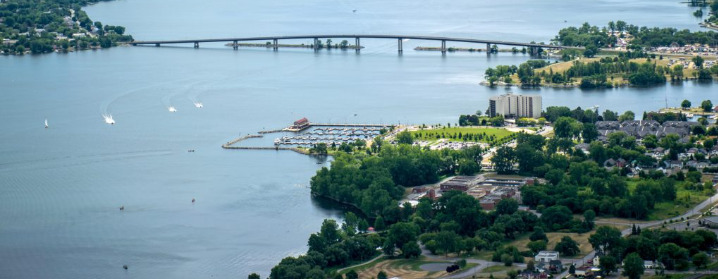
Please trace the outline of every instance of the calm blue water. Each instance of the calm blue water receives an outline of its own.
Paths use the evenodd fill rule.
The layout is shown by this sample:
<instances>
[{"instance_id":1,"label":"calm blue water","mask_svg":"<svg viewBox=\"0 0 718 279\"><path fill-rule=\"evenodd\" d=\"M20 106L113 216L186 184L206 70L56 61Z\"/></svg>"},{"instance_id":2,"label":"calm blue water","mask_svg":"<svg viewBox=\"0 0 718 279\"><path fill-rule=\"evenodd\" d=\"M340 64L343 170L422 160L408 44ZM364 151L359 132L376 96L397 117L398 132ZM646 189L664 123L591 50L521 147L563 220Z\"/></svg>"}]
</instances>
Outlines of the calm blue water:
<instances>
[{"instance_id":1,"label":"calm blue water","mask_svg":"<svg viewBox=\"0 0 718 279\"><path fill-rule=\"evenodd\" d=\"M289 152L234 151L222 150L219 145L239 135L283 127L303 116L318 122L418 123L455 123L458 115L486 109L488 97L508 91L504 88L490 89L478 85L487 66L525 62L527 56L507 54L496 55L457 53L413 52L411 48L432 43L406 41L404 56L397 56L395 41L363 40L363 52L285 50L243 49L236 51L211 43L196 49L189 47L123 47L106 50L36 56L0 57L0 186L0 278L237 278L256 271L267 277L270 268L285 256L305 253L308 235L318 230L323 218L340 218L342 212L311 200L307 186L315 170L327 162ZM320 33L396 33L487 38L520 41L548 41L559 28L588 20L597 24L620 18L636 24L697 29L692 9L673 1L503 1L495 4L482 1L361 1L219 1L120 0L86 8L92 19L123 26L139 40ZM688 99L695 103L711 97L718 104L716 85L687 83L681 86L593 91L544 89L512 91L519 93L538 93L544 97L544 105L588 106L643 112ZM112 114L117 122L113 127L104 123L101 114ZM204 102L203 109L194 108L192 101ZM50 129L43 129L43 119L48 118ZM168 106L176 106L177 113L168 113Z\"/></svg>"}]
</instances>

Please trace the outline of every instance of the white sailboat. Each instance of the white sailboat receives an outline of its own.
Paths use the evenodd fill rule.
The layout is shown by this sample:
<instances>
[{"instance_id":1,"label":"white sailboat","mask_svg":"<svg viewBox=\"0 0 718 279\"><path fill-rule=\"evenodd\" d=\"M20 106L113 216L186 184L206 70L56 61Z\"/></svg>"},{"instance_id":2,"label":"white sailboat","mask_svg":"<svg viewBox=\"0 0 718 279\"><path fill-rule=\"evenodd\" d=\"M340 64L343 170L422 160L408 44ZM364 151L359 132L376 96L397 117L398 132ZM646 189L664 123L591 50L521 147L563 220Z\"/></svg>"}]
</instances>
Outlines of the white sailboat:
<instances>
[{"instance_id":1,"label":"white sailboat","mask_svg":"<svg viewBox=\"0 0 718 279\"><path fill-rule=\"evenodd\" d=\"M200 102L193 102L195 107L198 108L203 108L203 104Z\"/></svg>"},{"instance_id":2,"label":"white sailboat","mask_svg":"<svg viewBox=\"0 0 718 279\"><path fill-rule=\"evenodd\" d=\"M46 119L44 120L45 128L48 128L49 127L48 122L48 120Z\"/></svg>"},{"instance_id":3,"label":"white sailboat","mask_svg":"<svg viewBox=\"0 0 718 279\"><path fill-rule=\"evenodd\" d=\"M176 108L173 106L171 106L168 108L169 112L177 112Z\"/></svg>"}]
</instances>

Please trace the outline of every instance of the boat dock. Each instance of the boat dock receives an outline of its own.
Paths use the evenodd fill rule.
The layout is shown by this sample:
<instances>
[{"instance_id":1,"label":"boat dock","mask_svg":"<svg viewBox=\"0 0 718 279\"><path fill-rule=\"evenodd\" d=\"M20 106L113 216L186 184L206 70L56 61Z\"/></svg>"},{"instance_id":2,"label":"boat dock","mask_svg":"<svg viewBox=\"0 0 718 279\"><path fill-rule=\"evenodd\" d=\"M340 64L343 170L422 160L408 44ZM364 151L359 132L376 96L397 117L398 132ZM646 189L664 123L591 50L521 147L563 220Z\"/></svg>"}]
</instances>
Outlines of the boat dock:
<instances>
[{"instance_id":1,"label":"boat dock","mask_svg":"<svg viewBox=\"0 0 718 279\"><path fill-rule=\"evenodd\" d=\"M299 147L310 147L320 144L325 144L333 146L344 144L350 144L360 141L370 141L375 137L380 135L383 130L389 130L394 125L380 124L343 124L321 123L311 123L305 117L294 122L292 126L282 129L260 131L255 135L248 135L237 138L222 145L222 148L227 149L254 150L289 150L301 153L306 155L306 150ZM236 146L239 142L253 138L263 138L265 134L291 132L295 135L282 137L274 139L274 146L264 147Z\"/></svg>"}]
</instances>

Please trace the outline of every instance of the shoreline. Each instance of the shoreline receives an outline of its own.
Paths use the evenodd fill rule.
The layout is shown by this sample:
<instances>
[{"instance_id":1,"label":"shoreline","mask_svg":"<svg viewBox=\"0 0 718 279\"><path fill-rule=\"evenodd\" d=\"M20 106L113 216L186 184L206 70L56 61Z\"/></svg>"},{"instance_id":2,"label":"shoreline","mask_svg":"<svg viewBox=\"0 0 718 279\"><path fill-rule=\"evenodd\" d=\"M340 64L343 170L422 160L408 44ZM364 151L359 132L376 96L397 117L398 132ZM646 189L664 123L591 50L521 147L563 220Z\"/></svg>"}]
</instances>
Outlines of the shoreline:
<instances>
[{"instance_id":1,"label":"shoreline","mask_svg":"<svg viewBox=\"0 0 718 279\"><path fill-rule=\"evenodd\" d=\"M575 83L569 84L542 84L535 86L524 86L519 83L513 83L509 84L502 81L495 82L493 86L489 85L488 81L484 80L480 82L479 81L479 85L489 87L508 87L531 88L580 88L580 84ZM679 81L673 82L669 80L664 84L659 84L648 86L636 86L626 83L619 84L615 86L608 87L592 88L585 90L599 90L603 89L626 88L626 87L633 88L648 88L662 86L675 85L679 85L683 82L693 81L694 82L701 82L701 80L694 78L686 78ZM712 80L705 82L714 82Z\"/></svg>"}]
</instances>

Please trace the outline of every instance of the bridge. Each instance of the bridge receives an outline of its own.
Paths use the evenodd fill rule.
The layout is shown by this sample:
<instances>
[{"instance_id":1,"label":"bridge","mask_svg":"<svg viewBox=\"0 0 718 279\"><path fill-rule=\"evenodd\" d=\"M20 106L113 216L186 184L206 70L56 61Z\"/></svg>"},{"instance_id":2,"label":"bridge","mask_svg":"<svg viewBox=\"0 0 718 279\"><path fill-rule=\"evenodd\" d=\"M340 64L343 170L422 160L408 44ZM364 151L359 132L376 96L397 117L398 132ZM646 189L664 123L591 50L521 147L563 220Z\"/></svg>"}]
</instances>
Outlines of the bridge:
<instances>
[{"instance_id":1,"label":"bridge","mask_svg":"<svg viewBox=\"0 0 718 279\"><path fill-rule=\"evenodd\" d=\"M199 48L200 43L224 42L231 43L234 49L238 50L238 42L255 41L272 41L271 45L274 50L279 50L279 40L314 39L313 46L315 50L319 50L319 39L355 39L355 48L358 53L361 50L360 39L393 39L397 40L398 52L403 52L403 40L408 39L416 40L441 41L441 52L445 54L447 50L446 43L451 42L486 44L487 53L491 51L491 45L498 45L527 47L532 55L538 53L539 48L550 49L579 49L576 47L571 47L507 41L449 37L435 36L394 35L393 35L296 35L292 36L275 36L255 37L233 38L197 39L173 40L135 41L129 43L134 46L143 45L154 45L158 47L164 44L193 44L195 48Z\"/></svg>"}]
</instances>

